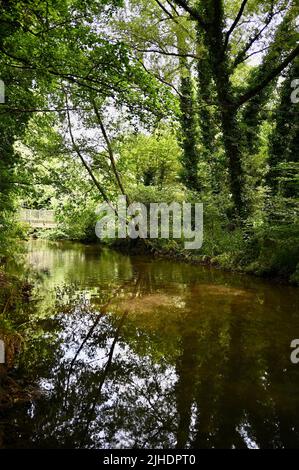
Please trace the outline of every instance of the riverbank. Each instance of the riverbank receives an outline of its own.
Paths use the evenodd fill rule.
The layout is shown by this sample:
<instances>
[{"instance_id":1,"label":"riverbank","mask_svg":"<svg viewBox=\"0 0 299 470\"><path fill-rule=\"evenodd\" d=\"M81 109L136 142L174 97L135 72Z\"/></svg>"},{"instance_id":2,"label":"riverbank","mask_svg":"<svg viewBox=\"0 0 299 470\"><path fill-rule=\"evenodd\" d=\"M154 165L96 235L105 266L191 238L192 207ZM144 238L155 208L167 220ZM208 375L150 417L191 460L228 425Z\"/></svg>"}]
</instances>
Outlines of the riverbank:
<instances>
[{"instance_id":1,"label":"riverbank","mask_svg":"<svg viewBox=\"0 0 299 470\"><path fill-rule=\"evenodd\" d=\"M142 254L174 260L180 262L209 266L229 272L241 273L292 285L299 286L299 244L294 240L281 240L274 237L249 237L239 229L215 234L208 229L204 239L203 247L199 250L185 250L183 240L168 240L160 239L148 240L114 239L101 242L104 246L129 254ZM62 241L66 240L84 243L99 243L95 235L76 239L61 235L58 230L43 230L39 229L32 234L33 238L57 241Z\"/></svg>"},{"instance_id":2,"label":"riverbank","mask_svg":"<svg viewBox=\"0 0 299 470\"><path fill-rule=\"evenodd\" d=\"M26 332L23 326L28 322L30 315L29 303L31 296L32 286L25 278L7 273L2 266L0 273L0 339L4 344L4 358L5 362L0 364L0 410L8 407L19 402L30 400L34 391L31 384L25 384L20 376L17 375L15 370L18 360L18 358L23 349L26 339Z\"/></svg>"},{"instance_id":3,"label":"riverbank","mask_svg":"<svg viewBox=\"0 0 299 470\"><path fill-rule=\"evenodd\" d=\"M145 244L143 240L128 240L115 240L104 243L110 248L127 254L152 256L156 258L162 258L195 265L208 266L227 272L250 275L261 278L271 280L276 283L287 284L295 286L299 286L299 265L294 273L292 269L282 270L277 266L272 266L266 252L259 259L251 260L249 254L244 251L227 252L214 256L199 253L196 251L186 250L174 241L161 243L161 240L147 240Z\"/></svg>"}]
</instances>

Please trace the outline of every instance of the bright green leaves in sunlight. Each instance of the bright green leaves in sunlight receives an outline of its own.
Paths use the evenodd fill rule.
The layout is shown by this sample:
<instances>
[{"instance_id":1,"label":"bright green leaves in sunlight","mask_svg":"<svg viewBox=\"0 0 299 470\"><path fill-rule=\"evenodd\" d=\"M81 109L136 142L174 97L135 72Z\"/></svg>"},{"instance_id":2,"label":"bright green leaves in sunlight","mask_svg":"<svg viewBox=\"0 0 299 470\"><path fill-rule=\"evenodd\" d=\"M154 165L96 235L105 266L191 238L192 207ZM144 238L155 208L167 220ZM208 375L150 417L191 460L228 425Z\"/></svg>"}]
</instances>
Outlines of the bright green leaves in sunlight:
<instances>
[{"instance_id":1,"label":"bright green leaves in sunlight","mask_svg":"<svg viewBox=\"0 0 299 470\"><path fill-rule=\"evenodd\" d=\"M0 50L1 78L5 82L7 100L0 108L2 152L0 166L0 225L9 228L13 208L19 204L27 207L55 209L59 220L60 236L83 239L91 236L94 209L99 202L115 201L120 194L145 202L167 200L203 201L206 206L206 225L208 234L203 249L206 255L242 269L254 266L257 260L269 259L266 240L271 236L276 211L287 227L283 244L276 237L274 251L282 252L287 244L294 246L294 233L288 233L289 227L298 225L297 196L297 105L290 102L291 83L297 73L295 68L298 52L296 23L298 8L295 2L286 0L174 1L82 1L78 0L20 1L4 1L0 19ZM0 253L4 253L4 241L2 229ZM297 260L297 250L285 256ZM265 271L277 270L270 262ZM259 271L263 271L264 261L258 261ZM291 274L293 267L282 271Z\"/></svg>"}]
</instances>

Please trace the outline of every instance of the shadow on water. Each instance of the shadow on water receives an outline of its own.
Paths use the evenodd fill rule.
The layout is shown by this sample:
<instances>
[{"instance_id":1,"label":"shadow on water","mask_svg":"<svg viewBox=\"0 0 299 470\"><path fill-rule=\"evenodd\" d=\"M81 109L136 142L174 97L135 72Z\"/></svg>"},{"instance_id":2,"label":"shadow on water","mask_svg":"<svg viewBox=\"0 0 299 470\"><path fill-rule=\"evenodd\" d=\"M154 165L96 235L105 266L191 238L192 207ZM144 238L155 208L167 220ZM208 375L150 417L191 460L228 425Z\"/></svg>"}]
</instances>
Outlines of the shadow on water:
<instances>
[{"instance_id":1,"label":"shadow on water","mask_svg":"<svg viewBox=\"0 0 299 470\"><path fill-rule=\"evenodd\" d=\"M4 447L71 448L174 448L241 448L245 447L264 448L299 447L299 366L290 362L290 341L299 336L298 290L239 275L224 273L206 268L141 257L129 257L93 246L34 241L29 244L28 261L40 274L40 281L36 288L39 328L32 329L31 338L18 363L18 373L35 380L40 389L39 399L6 410L3 422Z\"/></svg>"}]
</instances>

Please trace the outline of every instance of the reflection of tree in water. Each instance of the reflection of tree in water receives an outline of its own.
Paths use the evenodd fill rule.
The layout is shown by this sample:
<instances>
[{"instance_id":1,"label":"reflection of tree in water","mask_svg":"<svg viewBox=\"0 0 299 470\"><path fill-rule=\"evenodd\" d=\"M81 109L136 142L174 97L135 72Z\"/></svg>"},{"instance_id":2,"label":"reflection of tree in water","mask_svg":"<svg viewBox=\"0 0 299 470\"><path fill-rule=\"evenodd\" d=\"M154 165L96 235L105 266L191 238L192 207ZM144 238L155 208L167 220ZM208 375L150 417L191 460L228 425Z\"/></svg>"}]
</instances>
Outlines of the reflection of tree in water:
<instances>
[{"instance_id":1,"label":"reflection of tree in water","mask_svg":"<svg viewBox=\"0 0 299 470\"><path fill-rule=\"evenodd\" d=\"M103 309L98 315L87 308L88 304L82 304L82 297L79 303L58 316L61 330L59 347L53 361L51 373L43 382L43 386L49 390L32 406L28 406L24 416L24 409L19 410L22 422L14 434L19 436L17 444L26 447L86 447L143 446L146 441L154 447L165 441L169 442L169 446L173 446L174 438L171 433L171 423L173 419L168 409L164 409L165 403L172 402L167 396L175 378L172 370L163 360L158 366L148 357L140 357L132 351L121 337L121 331L126 321L128 312L116 316ZM16 411L16 421L20 423L20 417Z\"/></svg>"},{"instance_id":2,"label":"reflection of tree in water","mask_svg":"<svg viewBox=\"0 0 299 470\"><path fill-rule=\"evenodd\" d=\"M72 292L71 286L59 294L57 307L60 313L54 317L53 329L39 336L40 349L35 350L36 342L28 353L27 369L36 370L39 359L37 351L42 355L47 343L51 351L38 369L44 389L49 389L39 400L25 408L21 407L13 412L11 430L18 445L26 447L150 447L154 448L189 447L207 448L214 447L299 447L297 383L299 376L296 367L289 362L289 340L293 335L294 325L298 324L298 315L293 314L292 322L283 321L284 314L278 306L287 301L265 288L257 296L248 289L227 288L224 284L202 284L195 281L186 285L178 281L181 272L167 273L166 278L172 281L166 284L163 275L163 263L148 263L131 260L134 279L121 285L114 284L100 292L92 305L77 288ZM285 305L286 311L294 311L292 304Z\"/></svg>"},{"instance_id":3,"label":"reflection of tree in water","mask_svg":"<svg viewBox=\"0 0 299 470\"><path fill-rule=\"evenodd\" d=\"M182 325L181 346L181 353L177 361L177 373L179 377L177 387L177 402L178 420L177 447L191 446L197 448L239 448L251 446L264 448L281 447L299 447L299 399L296 393L296 386L299 382L299 371L293 367L289 360L289 346L288 341L292 333L287 321L283 321L279 311L276 316L272 314L267 317L264 304L251 299L226 298L227 302L223 304L223 298L208 297L204 291L198 303L198 315L187 314ZM273 334L278 324L280 328L278 336ZM272 299L265 299L271 304ZM188 324L192 325L191 331ZM204 314L200 313L203 308Z\"/></svg>"}]
</instances>

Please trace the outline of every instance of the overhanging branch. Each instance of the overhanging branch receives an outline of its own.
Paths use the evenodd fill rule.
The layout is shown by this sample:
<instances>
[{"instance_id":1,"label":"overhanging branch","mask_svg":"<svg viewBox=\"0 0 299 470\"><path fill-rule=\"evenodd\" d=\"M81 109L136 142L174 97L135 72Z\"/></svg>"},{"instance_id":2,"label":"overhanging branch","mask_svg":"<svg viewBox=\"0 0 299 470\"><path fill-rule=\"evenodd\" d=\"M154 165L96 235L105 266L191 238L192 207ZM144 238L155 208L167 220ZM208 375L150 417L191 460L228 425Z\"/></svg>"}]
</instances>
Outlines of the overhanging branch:
<instances>
[{"instance_id":1,"label":"overhanging branch","mask_svg":"<svg viewBox=\"0 0 299 470\"><path fill-rule=\"evenodd\" d=\"M256 95L260 92L277 76L299 55L299 44L283 61L282 63L270 71L268 75L257 85L250 89L244 94L236 101L236 106L239 107L245 103Z\"/></svg>"},{"instance_id":2,"label":"overhanging branch","mask_svg":"<svg viewBox=\"0 0 299 470\"><path fill-rule=\"evenodd\" d=\"M116 161L115 159L113 150L112 145L108 136L102 117L98 108L94 100L92 103L94 110L96 116L102 133L104 139L107 147L109 158L112 168L114 174L118 185L122 194L126 196L127 200L128 200L122 181L116 166Z\"/></svg>"},{"instance_id":3,"label":"overhanging branch","mask_svg":"<svg viewBox=\"0 0 299 470\"><path fill-rule=\"evenodd\" d=\"M93 182L99 191L103 198L112 208L115 212L115 209L112 207L106 192L97 179L93 173L90 167L85 160L76 142L73 134L70 116L68 101L67 93L65 93L66 107L66 112L69 132L72 144L74 149L88 173Z\"/></svg>"}]
</instances>

